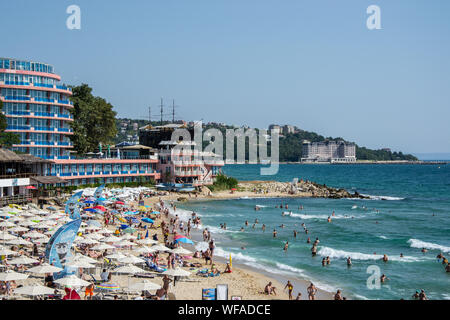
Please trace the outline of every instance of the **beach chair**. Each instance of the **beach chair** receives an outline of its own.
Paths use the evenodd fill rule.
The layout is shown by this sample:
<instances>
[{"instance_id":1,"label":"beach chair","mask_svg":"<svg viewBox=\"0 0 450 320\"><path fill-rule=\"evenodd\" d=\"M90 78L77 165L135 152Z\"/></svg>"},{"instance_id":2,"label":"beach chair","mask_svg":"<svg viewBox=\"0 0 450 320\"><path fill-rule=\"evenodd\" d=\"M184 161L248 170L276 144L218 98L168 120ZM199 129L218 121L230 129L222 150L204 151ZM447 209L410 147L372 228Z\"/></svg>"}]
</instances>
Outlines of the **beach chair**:
<instances>
[{"instance_id":1,"label":"beach chair","mask_svg":"<svg viewBox=\"0 0 450 320\"><path fill-rule=\"evenodd\" d=\"M93 281L95 285L99 285L100 284L104 282L101 280L97 280L94 276L93 274L89 274Z\"/></svg>"}]
</instances>

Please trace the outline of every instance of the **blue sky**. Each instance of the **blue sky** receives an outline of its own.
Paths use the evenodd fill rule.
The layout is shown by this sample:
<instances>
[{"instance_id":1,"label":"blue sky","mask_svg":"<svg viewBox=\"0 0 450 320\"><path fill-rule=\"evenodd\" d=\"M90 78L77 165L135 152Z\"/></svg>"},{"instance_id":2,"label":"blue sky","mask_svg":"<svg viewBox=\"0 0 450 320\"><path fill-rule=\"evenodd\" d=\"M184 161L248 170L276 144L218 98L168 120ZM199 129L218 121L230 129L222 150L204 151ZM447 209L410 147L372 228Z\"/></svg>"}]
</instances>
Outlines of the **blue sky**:
<instances>
[{"instance_id":1,"label":"blue sky","mask_svg":"<svg viewBox=\"0 0 450 320\"><path fill-rule=\"evenodd\" d=\"M290 124L328 136L339 136L371 148L388 147L406 152L450 152L450 41L450 1L444 0L369 0L282 0L215 0L118 1L84 0L33 1L15 0L2 4L0 56L28 59L52 64L67 84L87 83L94 88L94 94L102 96L112 103L120 117L147 118L149 105L153 107L154 116L161 96L168 105L175 98L179 117L188 120L218 121L255 127L267 127L270 123ZM66 25L66 9L71 3L81 7L81 30L67 30ZM366 8L373 4L380 6L382 30L367 30L366 25Z\"/></svg>"}]
</instances>

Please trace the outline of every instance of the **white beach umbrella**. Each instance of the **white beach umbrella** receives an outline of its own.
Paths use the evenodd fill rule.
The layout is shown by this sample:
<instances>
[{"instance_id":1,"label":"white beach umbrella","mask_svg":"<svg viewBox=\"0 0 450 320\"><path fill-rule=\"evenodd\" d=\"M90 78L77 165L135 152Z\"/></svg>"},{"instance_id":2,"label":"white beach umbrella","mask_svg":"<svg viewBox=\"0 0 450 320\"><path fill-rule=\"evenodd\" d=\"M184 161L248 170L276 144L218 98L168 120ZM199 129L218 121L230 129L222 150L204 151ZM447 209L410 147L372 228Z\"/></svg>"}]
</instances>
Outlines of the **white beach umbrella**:
<instances>
[{"instance_id":1,"label":"white beach umbrella","mask_svg":"<svg viewBox=\"0 0 450 320\"><path fill-rule=\"evenodd\" d=\"M146 271L142 269L131 264L129 264L112 270L112 272L117 273L127 274L146 273Z\"/></svg>"},{"instance_id":2,"label":"white beach umbrella","mask_svg":"<svg viewBox=\"0 0 450 320\"><path fill-rule=\"evenodd\" d=\"M12 215L10 214L5 212L1 212L0 215L0 217L8 217Z\"/></svg>"},{"instance_id":3,"label":"white beach umbrella","mask_svg":"<svg viewBox=\"0 0 450 320\"><path fill-rule=\"evenodd\" d=\"M13 223L6 221L1 221L0 223L0 227L14 227L17 226Z\"/></svg>"},{"instance_id":4,"label":"white beach umbrella","mask_svg":"<svg viewBox=\"0 0 450 320\"><path fill-rule=\"evenodd\" d=\"M67 267L82 268L86 269L95 268L96 266L85 261L81 260L75 260L70 262L65 265Z\"/></svg>"},{"instance_id":5,"label":"white beach umbrella","mask_svg":"<svg viewBox=\"0 0 450 320\"><path fill-rule=\"evenodd\" d=\"M25 220L20 222L19 221L18 225L27 227L29 226L33 226L37 224L38 223L29 220Z\"/></svg>"},{"instance_id":6,"label":"white beach umbrella","mask_svg":"<svg viewBox=\"0 0 450 320\"><path fill-rule=\"evenodd\" d=\"M12 281L23 280L28 278L28 274L18 273L14 271L10 270L2 273L0 273L0 281Z\"/></svg>"},{"instance_id":7,"label":"white beach umbrella","mask_svg":"<svg viewBox=\"0 0 450 320\"><path fill-rule=\"evenodd\" d=\"M24 237L35 238L40 238L47 237L42 233L40 233L36 231L33 231L23 234Z\"/></svg>"},{"instance_id":8,"label":"white beach umbrella","mask_svg":"<svg viewBox=\"0 0 450 320\"><path fill-rule=\"evenodd\" d=\"M174 269L169 269L163 272L162 274L173 276L188 276L192 274L188 271L184 270L180 268L176 268Z\"/></svg>"},{"instance_id":9,"label":"white beach umbrella","mask_svg":"<svg viewBox=\"0 0 450 320\"><path fill-rule=\"evenodd\" d=\"M87 256L80 254L76 254L76 255L72 257L72 261L81 261L93 264L98 263L99 263L99 261Z\"/></svg>"},{"instance_id":10,"label":"white beach umbrella","mask_svg":"<svg viewBox=\"0 0 450 320\"><path fill-rule=\"evenodd\" d=\"M155 245L149 248L155 251L170 252L171 250L172 249L168 248L165 246L161 244L157 244L159 245Z\"/></svg>"},{"instance_id":11,"label":"white beach umbrella","mask_svg":"<svg viewBox=\"0 0 450 320\"><path fill-rule=\"evenodd\" d=\"M144 239L143 239L136 241L140 244L147 245L151 244L151 245L159 243L158 242L158 241L148 238Z\"/></svg>"},{"instance_id":12,"label":"white beach umbrella","mask_svg":"<svg viewBox=\"0 0 450 320\"><path fill-rule=\"evenodd\" d=\"M141 282L135 283L129 287L129 290L132 291L144 291L157 290L161 288L161 286L152 282L151 282L148 280L144 280Z\"/></svg>"},{"instance_id":13,"label":"white beach umbrella","mask_svg":"<svg viewBox=\"0 0 450 320\"><path fill-rule=\"evenodd\" d=\"M85 239L81 239L77 241L77 243L89 245L94 244L98 244L99 242L99 241L92 239L87 238Z\"/></svg>"},{"instance_id":14,"label":"white beach umbrella","mask_svg":"<svg viewBox=\"0 0 450 320\"><path fill-rule=\"evenodd\" d=\"M42 237L31 239L32 242L37 244L46 243L50 240L49 239L47 236L43 236L45 237Z\"/></svg>"},{"instance_id":15,"label":"white beach umbrella","mask_svg":"<svg viewBox=\"0 0 450 320\"><path fill-rule=\"evenodd\" d=\"M95 240L99 240L104 238L104 236L100 234L96 233L92 233L85 235L85 238L87 238Z\"/></svg>"},{"instance_id":16,"label":"white beach umbrella","mask_svg":"<svg viewBox=\"0 0 450 320\"><path fill-rule=\"evenodd\" d=\"M24 218L23 218L19 216L13 216L15 217L11 217L11 218L7 220L10 222L15 222L24 221Z\"/></svg>"},{"instance_id":17,"label":"white beach umbrella","mask_svg":"<svg viewBox=\"0 0 450 320\"><path fill-rule=\"evenodd\" d=\"M133 246L137 245L136 243L125 240L123 241L117 242L116 244L122 247L129 246Z\"/></svg>"},{"instance_id":18,"label":"white beach umbrella","mask_svg":"<svg viewBox=\"0 0 450 320\"><path fill-rule=\"evenodd\" d=\"M131 255L117 260L121 263L132 264L145 263L145 260L142 259Z\"/></svg>"},{"instance_id":19,"label":"white beach umbrella","mask_svg":"<svg viewBox=\"0 0 450 320\"><path fill-rule=\"evenodd\" d=\"M0 234L0 240L11 240L16 239L18 238L14 236L9 234L10 233L2 232Z\"/></svg>"},{"instance_id":20,"label":"white beach umbrella","mask_svg":"<svg viewBox=\"0 0 450 320\"><path fill-rule=\"evenodd\" d=\"M102 228L92 225L86 227L83 229L88 230L98 230Z\"/></svg>"},{"instance_id":21,"label":"white beach umbrella","mask_svg":"<svg viewBox=\"0 0 450 320\"><path fill-rule=\"evenodd\" d=\"M60 267L53 266L47 263L44 263L40 265L26 270L28 272L39 274L52 273L59 272L63 270L63 268L58 268Z\"/></svg>"},{"instance_id":22,"label":"white beach umbrella","mask_svg":"<svg viewBox=\"0 0 450 320\"><path fill-rule=\"evenodd\" d=\"M19 226L15 226L17 227L14 227L8 230L8 231L19 232L24 232L29 231L29 229L25 227Z\"/></svg>"},{"instance_id":23,"label":"white beach umbrella","mask_svg":"<svg viewBox=\"0 0 450 320\"><path fill-rule=\"evenodd\" d=\"M177 248L172 250L171 252L177 254L191 254L192 252L184 248L180 247Z\"/></svg>"},{"instance_id":24,"label":"white beach umbrella","mask_svg":"<svg viewBox=\"0 0 450 320\"><path fill-rule=\"evenodd\" d=\"M20 254L16 251L13 251L6 248L0 248L0 256L19 255L17 254Z\"/></svg>"},{"instance_id":25,"label":"white beach umbrella","mask_svg":"<svg viewBox=\"0 0 450 320\"><path fill-rule=\"evenodd\" d=\"M25 286L18 288L14 290L14 294L27 295L31 296L46 295L54 294L54 289L37 284L34 285L26 286Z\"/></svg>"},{"instance_id":26,"label":"white beach umbrella","mask_svg":"<svg viewBox=\"0 0 450 320\"><path fill-rule=\"evenodd\" d=\"M97 232L100 234L110 234L114 233L114 232L105 228L101 229Z\"/></svg>"},{"instance_id":27,"label":"white beach umbrella","mask_svg":"<svg viewBox=\"0 0 450 320\"><path fill-rule=\"evenodd\" d=\"M127 256L119 252L111 254L110 254L105 257L109 259L114 259L116 260L121 259L127 257Z\"/></svg>"},{"instance_id":28,"label":"white beach umbrella","mask_svg":"<svg viewBox=\"0 0 450 320\"><path fill-rule=\"evenodd\" d=\"M9 262L7 263L16 265L23 264L30 264L37 263L40 261L38 260L24 256L21 257L17 258L16 258L9 261Z\"/></svg>"},{"instance_id":29,"label":"white beach umbrella","mask_svg":"<svg viewBox=\"0 0 450 320\"><path fill-rule=\"evenodd\" d=\"M18 245L33 245L33 243L25 240L26 239L19 238L15 238L13 239L5 241L9 244Z\"/></svg>"},{"instance_id":30,"label":"white beach umbrella","mask_svg":"<svg viewBox=\"0 0 450 320\"><path fill-rule=\"evenodd\" d=\"M117 237L113 236L108 236L110 237L107 237L100 240L106 243L111 243L121 241L121 239Z\"/></svg>"},{"instance_id":31,"label":"white beach umbrella","mask_svg":"<svg viewBox=\"0 0 450 320\"><path fill-rule=\"evenodd\" d=\"M153 250L149 247L145 246L141 246L143 247L140 247L132 251L139 253L152 253L156 251L154 250Z\"/></svg>"},{"instance_id":32,"label":"white beach umbrella","mask_svg":"<svg viewBox=\"0 0 450 320\"><path fill-rule=\"evenodd\" d=\"M92 248L94 250L100 251L102 250L115 249L115 247L104 243L102 244L97 245Z\"/></svg>"},{"instance_id":33,"label":"white beach umbrella","mask_svg":"<svg viewBox=\"0 0 450 320\"><path fill-rule=\"evenodd\" d=\"M54 282L63 286L71 286L82 287L90 285L91 283L80 278L74 275L70 275L68 276L54 281Z\"/></svg>"},{"instance_id":34,"label":"white beach umbrella","mask_svg":"<svg viewBox=\"0 0 450 320\"><path fill-rule=\"evenodd\" d=\"M137 237L130 234L127 234L119 238L122 240L126 240L137 239Z\"/></svg>"}]
</instances>

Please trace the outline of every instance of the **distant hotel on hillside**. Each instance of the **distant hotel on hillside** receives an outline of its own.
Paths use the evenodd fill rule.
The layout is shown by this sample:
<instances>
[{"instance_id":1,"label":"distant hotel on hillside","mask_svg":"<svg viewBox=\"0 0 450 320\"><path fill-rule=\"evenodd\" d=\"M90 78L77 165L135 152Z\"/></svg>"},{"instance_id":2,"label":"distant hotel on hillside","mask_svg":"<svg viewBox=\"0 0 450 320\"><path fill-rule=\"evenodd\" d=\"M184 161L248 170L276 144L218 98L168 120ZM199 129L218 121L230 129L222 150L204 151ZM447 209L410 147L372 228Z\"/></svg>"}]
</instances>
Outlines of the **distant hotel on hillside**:
<instances>
[{"instance_id":1,"label":"distant hotel on hillside","mask_svg":"<svg viewBox=\"0 0 450 320\"><path fill-rule=\"evenodd\" d=\"M307 140L303 141L302 155L301 162L326 162L336 163L356 162L356 148L355 144L351 143L347 143L343 141L335 141L311 142Z\"/></svg>"}]
</instances>

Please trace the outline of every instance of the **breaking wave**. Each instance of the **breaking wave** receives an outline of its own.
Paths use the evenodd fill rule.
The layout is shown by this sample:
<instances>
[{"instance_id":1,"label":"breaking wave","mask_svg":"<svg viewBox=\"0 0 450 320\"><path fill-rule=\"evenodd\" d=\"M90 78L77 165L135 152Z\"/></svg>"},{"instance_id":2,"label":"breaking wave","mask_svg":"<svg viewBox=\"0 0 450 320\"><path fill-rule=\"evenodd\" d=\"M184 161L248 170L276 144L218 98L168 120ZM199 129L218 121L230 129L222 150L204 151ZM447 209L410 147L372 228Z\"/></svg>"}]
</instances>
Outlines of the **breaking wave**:
<instances>
[{"instance_id":1,"label":"breaking wave","mask_svg":"<svg viewBox=\"0 0 450 320\"><path fill-rule=\"evenodd\" d=\"M450 252L450 247L443 246L441 245L428 242L426 242L416 239L410 239L406 242L410 244L410 247L414 248L418 248L420 249L424 248L434 250L438 250L444 252Z\"/></svg>"}]
</instances>

